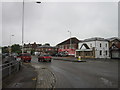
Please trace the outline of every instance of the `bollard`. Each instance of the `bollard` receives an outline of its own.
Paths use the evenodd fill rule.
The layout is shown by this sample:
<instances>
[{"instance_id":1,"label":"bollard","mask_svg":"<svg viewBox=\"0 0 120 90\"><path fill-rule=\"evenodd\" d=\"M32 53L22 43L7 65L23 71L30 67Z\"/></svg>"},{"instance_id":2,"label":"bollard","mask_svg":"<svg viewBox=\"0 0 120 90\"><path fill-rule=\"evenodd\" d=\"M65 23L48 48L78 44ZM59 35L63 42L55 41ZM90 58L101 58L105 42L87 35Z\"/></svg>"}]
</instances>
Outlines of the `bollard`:
<instances>
[{"instance_id":1,"label":"bollard","mask_svg":"<svg viewBox=\"0 0 120 90\"><path fill-rule=\"evenodd\" d=\"M81 56L79 56L78 59L78 61L81 61Z\"/></svg>"}]
</instances>

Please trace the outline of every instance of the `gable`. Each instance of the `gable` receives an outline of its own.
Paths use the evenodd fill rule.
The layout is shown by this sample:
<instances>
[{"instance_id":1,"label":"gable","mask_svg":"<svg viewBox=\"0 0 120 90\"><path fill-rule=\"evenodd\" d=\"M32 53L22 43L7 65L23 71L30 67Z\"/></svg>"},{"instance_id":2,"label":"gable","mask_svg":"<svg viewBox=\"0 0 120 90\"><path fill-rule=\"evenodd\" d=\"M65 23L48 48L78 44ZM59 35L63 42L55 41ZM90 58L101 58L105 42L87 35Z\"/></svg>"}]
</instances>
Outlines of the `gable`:
<instances>
[{"instance_id":1,"label":"gable","mask_svg":"<svg viewBox=\"0 0 120 90\"><path fill-rule=\"evenodd\" d=\"M118 46L115 44L114 44L109 48L112 49L120 49L119 46Z\"/></svg>"},{"instance_id":2,"label":"gable","mask_svg":"<svg viewBox=\"0 0 120 90\"><path fill-rule=\"evenodd\" d=\"M80 48L81 49L90 49L87 44L82 44Z\"/></svg>"},{"instance_id":3,"label":"gable","mask_svg":"<svg viewBox=\"0 0 120 90\"><path fill-rule=\"evenodd\" d=\"M85 49L87 48L83 45L80 49Z\"/></svg>"}]
</instances>

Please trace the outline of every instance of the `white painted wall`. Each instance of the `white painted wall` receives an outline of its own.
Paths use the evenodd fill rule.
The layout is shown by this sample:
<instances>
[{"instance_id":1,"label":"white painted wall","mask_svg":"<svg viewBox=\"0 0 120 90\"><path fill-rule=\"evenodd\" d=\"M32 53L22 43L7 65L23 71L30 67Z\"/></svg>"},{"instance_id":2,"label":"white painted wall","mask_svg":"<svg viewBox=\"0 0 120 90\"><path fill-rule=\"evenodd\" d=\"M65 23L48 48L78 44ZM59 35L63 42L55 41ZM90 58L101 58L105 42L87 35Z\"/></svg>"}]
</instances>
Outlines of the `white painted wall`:
<instances>
[{"instance_id":1,"label":"white painted wall","mask_svg":"<svg viewBox=\"0 0 120 90\"><path fill-rule=\"evenodd\" d=\"M83 49L85 49L83 46L83 48L80 47L84 44L84 43L88 45L89 48L91 48L95 47L95 58L109 58L109 46L108 41L90 41L88 42L80 42L78 45L78 49L81 49L79 48ZM100 49L102 51L102 55L100 55ZM100 44L101 42L101 46L100 48ZM107 56L106 54L107 51ZM107 44L107 48L106 46Z\"/></svg>"},{"instance_id":2,"label":"white painted wall","mask_svg":"<svg viewBox=\"0 0 120 90\"><path fill-rule=\"evenodd\" d=\"M95 54L96 58L109 58L109 46L108 41L96 41ZM100 49L102 51L102 55L100 55ZM100 48L100 44L101 42L101 46ZM106 56L106 52L107 50L107 54ZM106 45L107 45L107 46L106 47Z\"/></svg>"}]
</instances>

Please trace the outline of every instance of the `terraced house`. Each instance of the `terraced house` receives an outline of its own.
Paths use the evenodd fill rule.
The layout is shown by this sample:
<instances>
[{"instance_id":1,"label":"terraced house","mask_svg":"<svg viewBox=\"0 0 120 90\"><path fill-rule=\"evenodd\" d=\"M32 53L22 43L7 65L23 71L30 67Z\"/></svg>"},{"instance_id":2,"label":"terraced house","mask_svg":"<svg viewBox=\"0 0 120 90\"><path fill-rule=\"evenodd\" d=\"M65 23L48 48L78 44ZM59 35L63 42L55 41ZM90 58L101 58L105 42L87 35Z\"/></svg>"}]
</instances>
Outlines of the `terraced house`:
<instances>
[{"instance_id":1,"label":"terraced house","mask_svg":"<svg viewBox=\"0 0 120 90\"><path fill-rule=\"evenodd\" d=\"M30 43L28 44L24 44L24 52L30 53L33 54L38 46L41 46L41 44L36 44L36 42L35 42L31 44Z\"/></svg>"},{"instance_id":2,"label":"terraced house","mask_svg":"<svg viewBox=\"0 0 120 90\"><path fill-rule=\"evenodd\" d=\"M46 54L53 55L57 53L58 49L55 47L48 45L50 44L44 44L46 45L39 46L36 48L36 52L39 52L41 54Z\"/></svg>"},{"instance_id":3,"label":"terraced house","mask_svg":"<svg viewBox=\"0 0 120 90\"><path fill-rule=\"evenodd\" d=\"M108 40L107 40L103 38L95 37L96 38L91 38L83 40L84 41L79 42L78 47L78 49L76 51L76 56L75 54L76 57L81 56L83 58L109 58L109 45Z\"/></svg>"}]
</instances>

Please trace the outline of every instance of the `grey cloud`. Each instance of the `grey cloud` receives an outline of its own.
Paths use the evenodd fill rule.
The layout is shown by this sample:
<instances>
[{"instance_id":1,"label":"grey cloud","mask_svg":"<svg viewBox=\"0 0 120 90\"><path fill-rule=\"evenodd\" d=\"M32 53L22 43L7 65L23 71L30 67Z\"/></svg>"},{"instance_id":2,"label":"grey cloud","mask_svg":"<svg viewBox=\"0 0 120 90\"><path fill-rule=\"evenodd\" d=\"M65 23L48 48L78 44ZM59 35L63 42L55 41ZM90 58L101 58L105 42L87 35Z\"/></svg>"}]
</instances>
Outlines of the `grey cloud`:
<instances>
[{"instance_id":1,"label":"grey cloud","mask_svg":"<svg viewBox=\"0 0 120 90\"><path fill-rule=\"evenodd\" d=\"M28 2L30 3L25 3L25 21L24 27L25 26L24 32L25 30L25 42L29 41L33 42L35 41L41 43L49 42L51 45L55 45L61 41L65 40L65 39L69 38L69 33L66 31L70 30L72 32L72 36L76 36L79 39L83 39L95 36L100 36L106 38L107 38L119 35L118 34L118 29L117 31L118 24L117 20L118 20L117 14L118 15L117 9L118 9L117 3L113 2L105 2L101 3L95 2L91 2L81 3L83 2L75 3L77 2L70 3L66 2L56 3L55 2L51 3L42 3L38 5L38 4L31 2L32 3ZM14 40L14 43L21 43L21 32L22 10L22 3L4 3L3 10L3 28L5 36L4 39L4 43L2 44L7 45L8 43L8 34L10 33L14 33L16 36ZM12 29L11 30L11 31L8 30Z\"/></svg>"}]
</instances>

